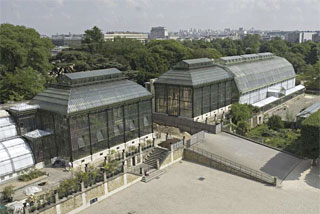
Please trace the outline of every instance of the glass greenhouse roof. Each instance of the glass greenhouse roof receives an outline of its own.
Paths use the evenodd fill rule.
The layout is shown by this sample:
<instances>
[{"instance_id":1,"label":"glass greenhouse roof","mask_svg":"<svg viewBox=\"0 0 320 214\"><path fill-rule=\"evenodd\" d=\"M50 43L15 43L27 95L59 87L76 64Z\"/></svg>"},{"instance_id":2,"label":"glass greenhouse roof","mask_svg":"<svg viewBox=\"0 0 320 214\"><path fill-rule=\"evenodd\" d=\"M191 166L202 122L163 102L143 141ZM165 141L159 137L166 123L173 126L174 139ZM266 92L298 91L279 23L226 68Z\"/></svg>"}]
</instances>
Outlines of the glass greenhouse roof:
<instances>
[{"instance_id":1,"label":"glass greenhouse roof","mask_svg":"<svg viewBox=\"0 0 320 214\"><path fill-rule=\"evenodd\" d=\"M31 102L39 105L41 109L61 114L66 115L88 110L93 109L105 108L106 106L110 106L133 101L139 99L151 98L152 96L150 92L140 85L134 82L127 80L117 80L119 81L107 82L98 84L94 84L77 87L67 88L63 89L59 88L49 88L35 96Z\"/></svg>"},{"instance_id":2,"label":"glass greenhouse roof","mask_svg":"<svg viewBox=\"0 0 320 214\"><path fill-rule=\"evenodd\" d=\"M285 59L280 57L272 57L270 58L262 59L258 60L243 62L235 64L226 65L227 68L233 73L236 84L238 89L240 93L244 93L260 88L292 78L295 78L295 74L293 66Z\"/></svg>"},{"instance_id":3,"label":"glass greenhouse roof","mask_svg":"<svg viewBox=\"0 0 320 214\"><path fill-rule=\"evenodd\" d=\"M35 162L34 161L33 157L32 152L28 144L21 138L17 138L9 140L1 142L0 143L0 176L8 175L13 173L33 166Z\"/></svg>"},{"instance_id":4,"label":"glass greenhouse roof","mask_svg":"<svg viewBox=\"0 0 320 214\"><path fill-rule=\"evenodd\" d=\"M58 85L72 86L74 87L82 85L86 85L91 84L102 82L112 81L120 79L124 79L123 78L122 72L115 68L111 68L107 69L104 69L89 71L71 73L67 73L58 77L57 79Z\"/></svg>"},{"instance_id":5,"label":"glass greenhouse roof","mask_svg":"<svg viewBox=\"0 0 320 214\"><path fill-rule=\"evenodd\" d=\"M210 65L212 66L201 67L203 68L187 69L173 69L168 71L159 77L156 81L156 83L168 84L173 85L191 86L198 87L203 85L210 84L216 82L233 78L231 73L230 73L224 69L220 66L216 65Z\"/></svg>"}]
</instances>

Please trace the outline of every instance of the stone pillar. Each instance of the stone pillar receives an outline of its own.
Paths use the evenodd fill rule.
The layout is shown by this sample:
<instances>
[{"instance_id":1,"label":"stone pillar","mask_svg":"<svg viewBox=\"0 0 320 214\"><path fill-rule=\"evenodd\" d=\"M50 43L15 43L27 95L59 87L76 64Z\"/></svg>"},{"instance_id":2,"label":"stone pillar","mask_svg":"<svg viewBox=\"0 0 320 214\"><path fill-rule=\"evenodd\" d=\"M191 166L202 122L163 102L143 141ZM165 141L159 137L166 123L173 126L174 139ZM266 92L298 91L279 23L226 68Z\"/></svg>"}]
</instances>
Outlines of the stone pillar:
<instances>
[{"instance_id":1,"label":"stone pillar","mask_svg":"<svg viewBox=\"0 0 320 214\"><path fill-rule=\"evenodd\" d=\"M140 167L140 173L143 177L144 173L145 175L144 168Z\"/></svg>"},{"instance_id":2,"label":"stone pillar","mask_svg":"<svg viewBox=\"0 0 320 214\"><path fill-rule=\"evenodd\" d=\"M157 146L155 144L155 138L153 138L153 142L151 143L153 143L153 147Z\"/></svg>"},{"instance_id":3,"label":"stone pillar","mask_svg":"<svg viewBox=\"0 0 320 214\"><path fill-rule=\"evenodd\" d=\"M161 160L157 159L156 166L157 169L160 169L160 161Z\"/></svg>"},{"instance_id":4,"label":"stone pillar","mask_svg":"<svg viewBox=\"0 0 320 214\"><path fill-rule=\"evenodd\" d=\"M185 136L183 136L183 146L185 146Z\"/></svg>"},{"instance_id":5,"label":"stone pillar","mask_svg":"<svg viewBox=\"0 0 320 214\"><path fill-rule=\"evenodd\" d=\"M104 193L107 194L108 193L108 189L107 176L105 171L103 172L104 186Z\"/></svg>"},{"instance_id":6,"label":"stone pillar","mask_svg":"<svg viewBox=\"0 0 320 214\"><path fill-rule=\"evenodd\" d=\"M144 162L143 161L143 158L142 147L140 143L139 146L139 151L140 159L140 163Z\"/></svg>"},{"instance_id":7,"label":"stone pillar","mask_svg":"<svg viewBox=\"0 0 320 214\"><path fill-rule=\"evenodd\" d=\"M174 153L173 148L170 152L171 160L172 163L174 160L174 154L173 156Z\"/></svg>"},{"instance_id":8,"label":"stone pillar","mask_svg":"<svg viewBox=\"0 0 320 214\"><path fill-rule=\"evenodd\" d=\"M23 206L24 214L29 214L29 208L27 207L27 203L23 203L24 207Z\"/></svg>"},{"instance_id":9,"label":"stone pillar","mask_svg":"<svg viewBox=\"0 0 320 214\"><path fill-rule=\"evenodd\" d=\"M86 196L84 190L85 190L84 183L85 182L81 182L81 186L82 198L82 205L85 206L86 204Z\"/></svg>"},{"instance_id":10,"label":"stone pillar","mask_svg":"<svg viewBox=\"0 0 320 214\"><path fill-rule=\"evenodd\" d=\"M55 191L55 198L56 208L56 212L57 214L61 214L61 211L60 204L56 204L59 202L59 198L58 193L59 192Z\"/></svg>"},{"instance_id":11,"label":"stone pillar","mask_svg":"<svg viewBox=\"0 0 320 214\"><path fill-rule=\"evenodd\" d=\"M127 165L126 154L125 150L123 150L123 155L124 165L126 166Z\"/></svg>"},{"instance_id":12,"label":"stone pillar","mask_svg":"<svg viewBox=\"0 0 320 214\"><path fill-rule=\"evenodd\" d=\"M122 170L124 174L123 173L124 181L124 185L128 184L127 183L127 170L125 166L124 165Z\"/></svg>"},{"instance_id":13,"label":"stone pillar","mask_svg":"<svg viewBox=\"0 0 320 214\"><path fill-rule=\"evenodd\" d=\"M135 167L138 163L138 156L136 154L134 159L135 161Z\"/></svg>"}]
</instances>

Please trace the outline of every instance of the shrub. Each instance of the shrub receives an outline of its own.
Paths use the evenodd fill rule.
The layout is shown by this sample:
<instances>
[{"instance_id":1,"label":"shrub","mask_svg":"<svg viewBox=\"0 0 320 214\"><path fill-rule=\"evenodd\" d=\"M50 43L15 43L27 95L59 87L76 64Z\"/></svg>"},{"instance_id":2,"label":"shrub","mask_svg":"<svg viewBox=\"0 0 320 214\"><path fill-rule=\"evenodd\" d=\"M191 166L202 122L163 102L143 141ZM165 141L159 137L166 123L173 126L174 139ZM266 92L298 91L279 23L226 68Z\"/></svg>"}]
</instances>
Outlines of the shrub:
<instances>
[{"instance_id":1,"label":"shrub","mask_svg":"<svg viewBox=\"0 0 320 214\"><path fill-rule=\"evenodd\" d=\"M12 202L14 193L14 186L10 185L5 187L4 188L2 193L3 197L3 200L8 202Z\"/></svg>"},{"instance_id":2,"label":"shrub","mask_svg":"<svg viewBox=\"0 0 320 214\"><path fill-rule=\"evenodd\" d=\"M232 121L234 124L238 124L239 121L245 121L251 118L252 116L253 109L250 105L246 104L243 104L235 103L231 105L231 110L230 112L232 116Z\"/></svg>"},{"instance_id":3,"label":"shrub","mask_svg":"<svg viewBox=\"0 0 320 214\"><path fill-rule=\"evenodd\" d=\"M284 127L283 122L280 116L276 115L272 115L269 119L267 123L267 124L269 128L274 130L278 130Z\"/></svg>"},{"instance_id":4,"label":"shrub","mask_svg":"<svg viewBox=\"0 0 320 214\"><path fill-rule=\"evenodd\" d=\"M236 130L237 134L244 136L245 136L249 129L249 124L247 122L243 121L239 121L237 124L237 126Z\"/></svg>"},{"instance_id":5,"label":"shrub","mask_svg":"<svg viewBox=\"0 0 320 214\"><path fill-rule=\"evenodd\" d=\"M19 176L18 179L18 180L23 181L29 181L44 175L46 174L45 172L35 169L30 171L29 172Z\"/></svg>"}]
</instances>

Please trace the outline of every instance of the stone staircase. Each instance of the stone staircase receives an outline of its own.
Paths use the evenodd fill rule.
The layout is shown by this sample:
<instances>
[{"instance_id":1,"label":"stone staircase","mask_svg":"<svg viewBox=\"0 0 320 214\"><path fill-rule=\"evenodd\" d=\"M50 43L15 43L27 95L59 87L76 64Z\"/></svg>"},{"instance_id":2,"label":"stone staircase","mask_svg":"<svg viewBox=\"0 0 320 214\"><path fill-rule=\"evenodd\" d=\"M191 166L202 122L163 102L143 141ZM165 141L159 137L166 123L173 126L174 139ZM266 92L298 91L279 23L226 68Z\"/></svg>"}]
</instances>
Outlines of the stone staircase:
<instances>
[{"instance_id":1,"label":"stone staircase","mask_svg":"<svg viewBox=\"0 0 320 214\"><path fill-rule=\"evenodd\" d=\"M143 162L143 163L151 166L155 168L157 168L157 160L159 159L161 166L162 161L166 158L169 153L169 151L163 148L159 147L155 147L153 150L147 157Z\"/></svg>"},{"instance_id":2,"label":"stone staircase","mask_svg":"<svg viewBox=\"0 0 320 214\"><path fill-rule=\"evenodd\" d=\"M161 175L165 173L165 171L163 170L159 170L153 169L151 170L147 173L149 174L142 177L141 181L146 183L154 179L159 177Z\"/></svg>"}]
</instances>

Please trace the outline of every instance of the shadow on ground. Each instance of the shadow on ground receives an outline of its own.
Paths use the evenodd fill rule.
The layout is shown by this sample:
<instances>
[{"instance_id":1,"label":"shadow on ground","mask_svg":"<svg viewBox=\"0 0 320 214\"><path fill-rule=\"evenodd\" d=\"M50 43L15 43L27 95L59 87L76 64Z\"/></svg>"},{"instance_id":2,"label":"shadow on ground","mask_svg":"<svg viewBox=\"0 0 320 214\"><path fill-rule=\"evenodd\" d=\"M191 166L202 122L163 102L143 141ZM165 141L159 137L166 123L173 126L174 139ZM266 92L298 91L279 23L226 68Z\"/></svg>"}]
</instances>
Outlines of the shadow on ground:
<instances>
[{"instance_id":1,"label":"shadow on ground","mask_svg":"<svg viewBox=\"0 0 320 214\"><path fill-rule=\"evenodd\" d=\"M306 183L311 186L315 188L320 189L320 166L318 162L317 166L312 166L310 172L306 175L305 180Z\"/></svg>"},{"instance_id":2,"label":"shadow on ground","mask_svg":"<svg viewBox=\"0 0 320 214\"><path fill-rule=\"evenodd\" d=\"M282 181L288 176L291 172L302 160L286 153L280 152L270 159L260 170L272 176L276 177ZM297 177L293 179L297 179L300 177Z\"/></svg>"}]
</instances>

